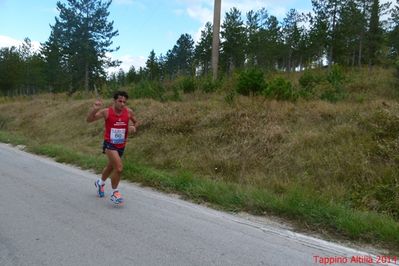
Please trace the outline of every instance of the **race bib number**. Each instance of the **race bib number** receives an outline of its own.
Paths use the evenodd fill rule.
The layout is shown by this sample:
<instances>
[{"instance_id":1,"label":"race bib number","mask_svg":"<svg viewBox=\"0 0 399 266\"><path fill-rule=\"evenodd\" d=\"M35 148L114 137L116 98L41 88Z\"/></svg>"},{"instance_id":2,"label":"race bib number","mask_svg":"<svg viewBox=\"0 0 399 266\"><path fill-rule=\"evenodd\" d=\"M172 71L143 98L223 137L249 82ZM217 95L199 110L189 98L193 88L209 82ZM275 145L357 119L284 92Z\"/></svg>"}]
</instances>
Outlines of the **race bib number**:
<instances>
[{"instance_id":1,"label":"race bib number","mask_svg":"<svg viewBox=\"0 0 399 266\"><path fill-rule=\"evenodd\" d=\"M111 143L114 144L120 144L124 143L125 137L125 133L126 129L121 129L111 128L111 135L110 133Z\"/></svg>"}]
</instances>

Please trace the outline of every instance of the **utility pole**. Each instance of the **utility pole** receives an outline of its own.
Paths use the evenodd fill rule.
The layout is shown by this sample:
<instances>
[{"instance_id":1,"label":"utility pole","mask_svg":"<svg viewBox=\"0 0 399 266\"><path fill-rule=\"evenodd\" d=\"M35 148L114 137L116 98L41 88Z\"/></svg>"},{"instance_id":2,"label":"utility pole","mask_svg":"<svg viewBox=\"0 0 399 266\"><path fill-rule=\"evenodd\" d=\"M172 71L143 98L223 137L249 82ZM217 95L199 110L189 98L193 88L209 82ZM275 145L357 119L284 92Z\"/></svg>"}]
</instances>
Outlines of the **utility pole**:
<instances>
[{"instance_id":1,"label":"utility pole","mask_svg":"<svg viewBox=\"0 0 399 266\"><path fill-rule=\"evenodd\" d=\"M221 6L221 0L215 0L214 3L214 11L213 26L213 30L212 51L212 62L213 80L217 79L218 70L219 52L219 45L220 41L219 37L220 29Z\"/></svg>"}]
</instances>

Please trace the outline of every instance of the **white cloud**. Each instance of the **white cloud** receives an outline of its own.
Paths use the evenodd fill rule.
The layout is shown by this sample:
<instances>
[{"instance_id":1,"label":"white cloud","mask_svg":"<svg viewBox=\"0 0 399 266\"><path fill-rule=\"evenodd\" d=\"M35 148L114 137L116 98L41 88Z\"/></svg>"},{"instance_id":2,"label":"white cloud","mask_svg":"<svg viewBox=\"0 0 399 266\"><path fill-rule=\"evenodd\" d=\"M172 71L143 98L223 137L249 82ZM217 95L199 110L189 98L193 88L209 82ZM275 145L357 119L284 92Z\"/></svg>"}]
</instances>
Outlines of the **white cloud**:
<instances>
[{"instance_id":1,"label":"white cloud","mask_svg":"<svg viewBox=\"0 0 399 266\"><path fill-rule=\"evenodd\" d=\"M270 1L260 1L246 0L242 1L230 0L224 0L222 4L222 10L226 12L227 11L234 7L235 7L239 10L244 14L249 11L252 10L257 10L263 8L269 8L270 6L269 2L272 2Z\"/></svg>"},{"instance_id":2,"label":"white cloud","mask_svg":"<svg viewBox=\"0 0 399 266\"><path fill-rule=\"evenodd\" d=\"M13 46L18 47L23 44L24 41L22 40L13 39L13 38L7 36L1 35L0 36L0 48L8 47L12 47ZM36 41L31 41L32 46L34 51L38 51L40 48L41 47L40 42Z\"/></svg>"},{"instance_id":3,"label":"white cloud","mask_svg":"<svg viewBox=\"0 0 399 266\"><path fill-rule=\"evenodd\" d=\"M284 17L290 8L299 7L295 8L300 12L309 12L312 10L306 10L297 6L304 6L303 1L295 0L222 0L221 5L221 9L222 21L224 18L225 13L229 11L231 8L235 7L242 13L243 17L251 10L256 11L265 8L268 10L269 14L278 17L279 19ZM204 24L209 21L213 23L213 15L214 1L208 0L176 0L177 2L186 6L186 13L191 17ZM308 9L309 5L306 5ZM389 0L382 0L387 1Z\"/></svg>"},{"instance_id":4,"label":"white cloud","mask_svg":"<svg viewBox=\"0 0 399 266\"><path fill-rule=\"evenodd\" d=\"M186 6L185 13L190 17L200 22L201 26L194 34L194 40L198 41L200 37L201 31L206 23L209 22L213 23L214 1L208 0L176 0L177 2ZM223 0L221 8L221 23L224 19L224 14L234 7L240 10L243 16L250 10L258 10L262 8L268 8L270 0L232 0ZM278 10L280 14L282 10L275 9ZM285 1L281 0L279 1Z\"/></svg>"},{"instance_id":5,"label":"white cloud","mask_svg":"<svg viewBox=\"0 0 399 266\"><path fill-rule=\"evenodd\" d=\"M18 47L21 43L22 45L22 41L17 40L7 36L0 35L0 46L1 48L5 47L9 47L13 46Z\"/></svg>"},{"instance_id":6,"label":"white cloud","mask_svg":"<svg viewBox=\"0 0 399 266\"><path fill-rule=\"evenodd\" d=\"M177 0L177 2L187 5L187 9L186 10L189 16L198 20L204 23L208 22L213 20L213 15L214 1L206 0ZM268 8L271 6L269 3L274 1L268 0L223 0L221 4L222 11L221 9L222 16L229 10L234 7L235 7L239 10L244 14L251 10L257 10L263 8L263 7Z\"/></svg>"},{"instance_id":7,"label":"white cloud","mask_svg":"<svg viewBox=\"0 0 399 266\"><path fill-rule=\"evenodd\" d=\"M203 24L204 24L207 22L212 22L213 20L213 10L210 9L202 6L191 6L193 7L188 7L186 11L190 17L191 17L198 20Z\"/></svg>"},{"instance_id":8,"label":"white cloud","mask_svg":"<svg viewBox=\"0 0 399 266\"><path fill-rule=\"evenodd\" d=\"M203 30L205 23L209 22L213 23L214 1L208 0L177 0L177 2L186 5L185 11L188 16L200 22L201 22L201 26L194 34L193 38L196 43L199 40L201 35L201 30ZM223 21L225 13L229 11L231 8L235 7L240 10L243 16L250 10L258 10L264 7L267 7L267 1L263 0L264 1L256 0L258 1L250 0L223 0L221 8L221 22Z\"/></svg>"},{"instance_id":9,"label":"white cloud","mask_svg":"<svg viewBox=\"0 0 399 266\"><path fill-rule=\"evenodd\" d=\"M222 0L221 5L221 23L223 23L225 15L231 8L235 7L241 12L243 21L246 21L246 13L252 10L257 11L263 8L267 10L270 15L275 15L280 21L284 18L289 10L289 9L299 5L303 8L297 8L297 12L311 12L307 4L305 8L303 1L297 0ZM207 21L213 23L213 16L214 0L176 0L176 2L184 6L185 6L185 13L190 17L202 23L201 26L194 34L194 40L198 42L201 30ZM382 0L385 1L389 0Z\"/></svg>"},{"instance_id":10,"label":"white cloud","mask_svg":"<svg viewBox=\"0 0 399 266\"><path fill-rule=\"evenodd\" d=\"M197 43L200 41L201 37L201 33L204 28L205 27L202 27L198 29L197 32L194 33L193 38L194 42Z\"/></svg>"},{"instance_id":11,"label":"white cloud","mask_svg":"<svg viewBox=\"0 0 399 266\"><path fill-rule=\"evenodd\" d=\"M145 67L146 61L147 59L143 56L137 56L127 55L119 56L111 55L112 60L118 60L122 61L121 65L119 67L111 68L108 69L108 73L111 73L118 72L121 68L124 72L128 72L132 65L133 66L135 67L136 71L141 67Z\"/></svg>"},{"instance_id":12,"label":"white cloud","mask_svg":"<svg viewBox=\"0 0 399 266\"><path fill-rule=\"evenodd\" d=\"M271 14L275 16L278 18L284 18L287 14L289 10L287 8L283 7L276 7L274 8L270 11L270 15ZM299 10L296 11L300 12Z\"/></svg>"}]
</instances>

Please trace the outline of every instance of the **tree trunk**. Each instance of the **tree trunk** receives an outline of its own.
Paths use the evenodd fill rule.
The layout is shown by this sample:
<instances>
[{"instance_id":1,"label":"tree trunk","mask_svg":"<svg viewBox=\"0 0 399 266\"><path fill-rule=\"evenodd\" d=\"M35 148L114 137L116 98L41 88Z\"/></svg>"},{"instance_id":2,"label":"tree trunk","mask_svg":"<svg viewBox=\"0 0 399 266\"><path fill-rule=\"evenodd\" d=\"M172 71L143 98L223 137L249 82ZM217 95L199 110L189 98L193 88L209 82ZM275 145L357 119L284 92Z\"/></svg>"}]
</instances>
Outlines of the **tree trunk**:
<instances>
[{"instance_id":1,"label":"tree trunk","mask_svg":"<svg viewBox=\"0 0 399 266\"><path fill-rule=\"evenodd\" d=\"M358 66L361 67L362 53L363 39L363 35L364 35L362 31L360 38L359 44L358 59Z\"/></svg>"},{"instance_id":2,"label":"tree trunk","mask_svg":"<svg viewBox=\"0 0 399 266\"><path fill-rule=\"evenodd\" d=\"M85 91L88 92L89 90L89 76L88 65L86 62L85 69L85 82L84 80Z\"/></svg>"},{"instance_id":3,"label":"tree trunk","mask_svg":"<svg viewBox=\"0 0 399 266\"><path fill-rule=\"evenodd\" d=\"M215 0L214 3L214 13L213 30L212 51L212 62L213 80L217 79L218 70L219 56L219 44L220 40L219 39L220 27L221 7L221 0Z\"/></svg>"}]
</instances>

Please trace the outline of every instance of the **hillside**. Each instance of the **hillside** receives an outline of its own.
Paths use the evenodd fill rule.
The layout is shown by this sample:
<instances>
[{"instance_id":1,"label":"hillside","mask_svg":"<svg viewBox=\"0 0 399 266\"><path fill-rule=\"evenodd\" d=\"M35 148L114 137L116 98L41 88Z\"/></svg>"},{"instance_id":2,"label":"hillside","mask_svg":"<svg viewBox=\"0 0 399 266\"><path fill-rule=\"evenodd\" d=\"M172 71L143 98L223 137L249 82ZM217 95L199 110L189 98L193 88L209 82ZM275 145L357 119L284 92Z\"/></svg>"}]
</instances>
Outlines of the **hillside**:
<instances>
[{"instance_id":1,"label":"hillside","mask_svg":"<svg viewBox=\"0 0 399 266\"><path fill-rule=\"evenodd\" d=\"M302 230L310 230L336 238L354 240L396 250L399 245L399 111L398 95L392 71L382 69L371 73L365 72L353 73L345 88L347 95L344 99L334 103L317 99L290 101L279 101L261 96L236 96L233 101L226 101L226 90L210 93L197 92L182 95L182 100L161 102L150 99L130 99L129 104L134 110L141 125L137 134L129 138L126 154L124 178L170 192L176 192L193 201L202 202L230 211L244 211L259 215L275 215L291 220ZM16 98L0 98L0 141L24 144L31 151L56 157L60 161L69 162L99 171L105 163L100 147L103 123L86 124L85 117L93 102L91 97L72 97L46 94L37 96Z\"/></svg>"}]
</instances>

